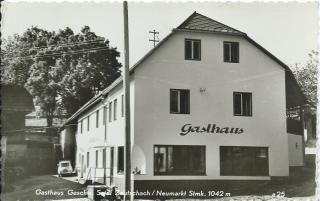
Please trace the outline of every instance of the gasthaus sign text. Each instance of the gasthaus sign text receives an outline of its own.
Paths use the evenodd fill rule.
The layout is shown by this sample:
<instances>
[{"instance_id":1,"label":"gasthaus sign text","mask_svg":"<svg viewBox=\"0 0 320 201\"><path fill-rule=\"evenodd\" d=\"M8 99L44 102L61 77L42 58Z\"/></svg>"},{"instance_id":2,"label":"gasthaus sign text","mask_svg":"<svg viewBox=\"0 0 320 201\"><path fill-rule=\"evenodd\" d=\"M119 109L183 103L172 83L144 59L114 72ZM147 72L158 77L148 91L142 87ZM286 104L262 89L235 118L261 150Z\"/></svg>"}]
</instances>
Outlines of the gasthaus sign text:
<instances>
[{"instance_id":1,"label":"gasthaus sign text","mask_svg":"<svg viewBox=\"0 0 320 201\"><path fill-rule=\"evenodd\" d=\"M208 124L205 126L197 126L199 125L194 126L191 124L186 124L182 126L181 130L180 135L183 136L190 134L198 134L202 133L215 134L241 134L244 132L243 128L227 127L220 127L215 125L217 124Z\"/></svg>"}]
</instances>

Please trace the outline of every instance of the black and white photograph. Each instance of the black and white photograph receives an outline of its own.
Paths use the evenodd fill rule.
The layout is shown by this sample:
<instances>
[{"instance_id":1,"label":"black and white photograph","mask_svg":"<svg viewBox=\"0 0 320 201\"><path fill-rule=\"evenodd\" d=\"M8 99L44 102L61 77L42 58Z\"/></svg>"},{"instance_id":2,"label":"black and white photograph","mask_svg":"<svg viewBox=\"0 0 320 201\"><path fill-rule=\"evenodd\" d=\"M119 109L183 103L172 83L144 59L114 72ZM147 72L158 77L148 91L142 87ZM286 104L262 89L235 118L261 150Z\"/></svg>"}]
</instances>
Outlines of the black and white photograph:
<instances>
[{"instance_id":1,"label":"black and white photograph","mask_svg":"<svg viewBox=\"0 0 320 201\"><path fill-rule=\"evenodd\" d=\"M48 0L36 1L8 0L1 3L1 200L6 201L279 201L316 201L320 199L317 170L317 95L319 55L319 1L150 1L118 0L76 1Z\"/></svg>"}]
</instances>

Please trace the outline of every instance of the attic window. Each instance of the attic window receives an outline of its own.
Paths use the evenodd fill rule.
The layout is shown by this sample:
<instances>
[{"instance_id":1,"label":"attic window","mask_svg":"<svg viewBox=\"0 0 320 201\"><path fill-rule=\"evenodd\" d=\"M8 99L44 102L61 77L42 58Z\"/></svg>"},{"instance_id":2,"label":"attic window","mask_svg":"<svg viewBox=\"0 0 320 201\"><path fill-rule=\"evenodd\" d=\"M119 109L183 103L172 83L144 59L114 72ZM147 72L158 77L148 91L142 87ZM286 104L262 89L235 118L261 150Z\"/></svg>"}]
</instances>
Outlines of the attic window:
<instances>
[{"instance_id":1,"label":"attic window","mask_svg":"<svg viewBox=\"0 0 320 201\"><path fill-rule=\"evenodd\" d=\"M237 42L224 42L224 62L233 63L239 63L239 43Z\"/></svg>"},{"instance_id":2,"label":"attic window","mask_svg":"<svg viewBox=\"0 0 320 201\"><path fill-rule=\"evenodd\" d=\"M185 60L201 60L201 42L200 40L192 39L185 39Z\"/></svg>"}]
</instances>

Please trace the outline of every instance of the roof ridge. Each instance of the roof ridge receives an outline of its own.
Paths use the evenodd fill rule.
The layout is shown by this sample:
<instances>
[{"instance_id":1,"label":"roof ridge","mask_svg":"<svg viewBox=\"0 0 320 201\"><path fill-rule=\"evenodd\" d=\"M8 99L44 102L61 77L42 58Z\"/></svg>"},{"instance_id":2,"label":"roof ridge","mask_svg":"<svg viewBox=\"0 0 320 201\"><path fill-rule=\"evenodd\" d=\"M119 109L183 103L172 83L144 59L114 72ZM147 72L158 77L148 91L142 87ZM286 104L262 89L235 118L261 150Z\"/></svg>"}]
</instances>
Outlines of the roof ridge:
<instances>
[{"instance_id":1,"label":"roof ridge","mask_svg":"<svg viewBox=\"0 0 320 201\"><path fill-rule=\"evenodd\" d=\"M191 16L192 18L195 14L199 14L195 11L188 17L186 18L188 19L186 19L177 27L178 29L184 25L190 18L191 20Z\"/></svg>"},{"instance_id":2,"label":"roof ridge","mask_svg":"<svg viewBox=\"0 0 320 201\"><path fill-rule=\"evenodd\" d=\"M219 25L221 25L217 27L221 28L225 28L227 31L228 32L233 32L239 34L245 35L247 34L243 32L227 25L218 21L208 17L195 11L175 29L184 29L189 30L187 29L192 29L196 30L196 29L200 30L204 28L202 27L200 27L206 23L200 23L202 17L202 21L205 20L209 23L213 23L210 28L210 24L208 25L207 29L210 31L221 32L221 30L215 30L216 28L214 25L214 24ZM198 18L195 17L199 16L198 17Z\"/></svg>"},{"instance_id":3,"label":"roof ridge","mask_svg":"<svg viewBox=\"0 0 320 201\"><path fill-rule=\"evenodd\" d=\"M210 20L220 24L234 30L242 33L245 34L245 33L241 31L227 25L221 22L208 17L199 13L197 13L197 14Z\"/></svg>"}]
</instances>

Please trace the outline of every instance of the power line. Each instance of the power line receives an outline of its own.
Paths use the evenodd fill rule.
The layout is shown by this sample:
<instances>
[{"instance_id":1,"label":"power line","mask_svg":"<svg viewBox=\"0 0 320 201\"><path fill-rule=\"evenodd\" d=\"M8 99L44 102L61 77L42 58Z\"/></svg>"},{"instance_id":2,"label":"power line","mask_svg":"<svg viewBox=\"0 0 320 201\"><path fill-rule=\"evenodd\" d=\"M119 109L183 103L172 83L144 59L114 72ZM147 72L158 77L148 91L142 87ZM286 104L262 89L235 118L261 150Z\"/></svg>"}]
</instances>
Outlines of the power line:
<instances>
[{"instance_id":1,"label":"power line","mask_svg":"<svg viewBox=\"0 0 320 201\"><path fill-rule=\"evenodd\" d=\"M30 48L39 49L47 48L52 47L57 47L55 48L64 47L73 47L77 45L81 45L96 44L102 42L104 42L104 40L97 40L95 41L81 42L75 43L71 43L67 44L69 43L58 45L59 44L53 45L43 46L35 47L25 48L21 48L21 50L30 49ZM10 51L5 51L3 50L2 49L1 54L7 54L5 53ZM14 52L9 52L12 53Z\"/></svg>"},{"instance_id":2,"label":"power line","mask_svg":"<svg viewBox=\"0 0 320 201\"><path fill-rule=\"evenodd\" d=\"M66 55L70 55L83 53L92 52L90 51L94 52L103 50L107 50L110 48L106 47L101 47L97 48L85 49L81 50L65 52L55 53L40 55L30 56L20 57L16 57L16 58L24 60L28 59L41 58L48 57L52 57Z\"/></svg>"},{"instance_id":3,"label":"power line","mask_svg":"<svg viewBox=\"0 0 320 201\"><path fill-rule=\"evenodd\" d=\"M50 47L55 47L53 46L60 47L65 47L77 45L93 44L97 43L104 42L104 40L91 40L93 41L81 42L73 43L69 43L58 45L60 44L52 45L44 46L34 47L32 48L38 49Z\"/></svg>"}]
</instances>

